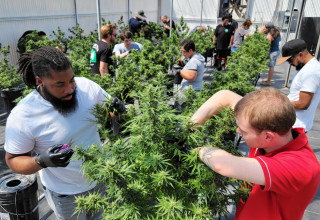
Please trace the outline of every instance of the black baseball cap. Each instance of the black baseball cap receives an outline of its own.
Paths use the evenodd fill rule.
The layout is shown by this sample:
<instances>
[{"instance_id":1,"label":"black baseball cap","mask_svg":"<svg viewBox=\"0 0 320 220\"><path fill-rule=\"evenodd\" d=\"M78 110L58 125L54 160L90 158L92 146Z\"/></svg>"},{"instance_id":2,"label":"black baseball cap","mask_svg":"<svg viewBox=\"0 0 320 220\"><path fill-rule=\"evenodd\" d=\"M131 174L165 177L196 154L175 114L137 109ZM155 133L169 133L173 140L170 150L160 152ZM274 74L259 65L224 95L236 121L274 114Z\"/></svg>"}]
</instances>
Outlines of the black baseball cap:
<instances>
[{"instance_id":1,"label":"black baseball cap","mask_svg":"<svg viewBox=\"0 0 320 220\"><path fill-rule=\"evenodd\" d=\"M287 60L291 57L295 56L296 55L300 52L305 51L303 50L307 49L307 46L305 41L301 39L293 39L295 40L291 40L284 44L284 45L282 48L282 57L278 60L277 64L281 64Z\"/></svg>"}]
</instances>

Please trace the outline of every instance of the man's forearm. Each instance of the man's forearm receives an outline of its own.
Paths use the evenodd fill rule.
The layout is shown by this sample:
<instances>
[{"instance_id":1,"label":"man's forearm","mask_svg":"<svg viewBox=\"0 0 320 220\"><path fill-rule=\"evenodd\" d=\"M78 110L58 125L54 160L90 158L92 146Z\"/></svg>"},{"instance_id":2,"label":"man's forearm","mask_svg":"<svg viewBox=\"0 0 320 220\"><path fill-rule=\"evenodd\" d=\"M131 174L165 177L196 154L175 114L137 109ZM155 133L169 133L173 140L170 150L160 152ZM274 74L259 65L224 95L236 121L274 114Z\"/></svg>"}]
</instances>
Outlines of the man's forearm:
<instances>
[{"instance_id":1,"label":"man's forearm","mask_svg":"<svg viewBox=\"0 0 320 220\"><path fill-rule=\"evenodd\" d=\"M42 169L42 167L35 162L35 157L27 156L20 156L9 158L6 155L6 161L8 166L13 172L26 175L32 174Z\"/></svg>"},{"instance_id":2,"label":"man's forearm","mask_svg":"<svg viewBox=\"0 0 320 220\"><path fill-rule=\"evenodd\" d=\"M200 125L204 124L208 119L214 115L218 114L220 110L224 109L226 107L231 106L233 109L236 104L236 103L243 97L231 91L227 90L221 90L209 98L194 114L191 119L191 121Z\"/></svg>"},{"instance_id":3,"label":"man's forearm","mask_svg":"<svg viewBox=\"0 0 320 220\"><path fill-rule=\"evenodd\" d=\"M109 73L108 69L100 69L100 74L101 76L105 76L106 74L110 74Z\"/></svg>"},{"instance_id":4,"label":"man's forearm","mask_svg":"<svg viewBox=\"0 0 320 220\"><path fill-rule=\"evenodd\" d=\"M219 151L217 150L221 150L220 149L212 147L204 147L200 149L199 155L200 159L211 169L215 171L214 162L213 157L214 159L214 152Z\"/></svg>"},{"instance_id":5,"label":"man's forearm","mask_svg":"<svg viewBox=\"0 0 320 220\"><path fill-rule=\"evenodd\" d=\"M249 158L233 156L233 155L221 149L216 148L212 147L203 147L199 152L199 156L202 161L211 169L216 172L224 176L234 178L241 180L247 181L261 185L265 185L265 179L263 170L260 164L256 158Z\"/></svg>"}]
</instances>

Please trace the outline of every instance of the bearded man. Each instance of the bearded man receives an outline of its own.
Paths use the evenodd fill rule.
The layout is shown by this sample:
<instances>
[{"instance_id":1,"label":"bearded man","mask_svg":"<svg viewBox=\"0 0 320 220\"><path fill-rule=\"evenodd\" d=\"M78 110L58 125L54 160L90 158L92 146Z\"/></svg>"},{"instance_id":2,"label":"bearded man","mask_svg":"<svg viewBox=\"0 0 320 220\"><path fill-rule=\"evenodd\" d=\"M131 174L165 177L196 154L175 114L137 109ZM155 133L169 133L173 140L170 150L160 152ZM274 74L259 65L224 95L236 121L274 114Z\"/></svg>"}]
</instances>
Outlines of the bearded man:
<instances>
[{"instance_id":1,"label":"bearded man","mask_svg":"<svg viewBox=\"0 0 320 220\"><path fill-rule=\"evenodd\" d=\"M278 65L286 61L291 65L296 67L296 72L293 76L288 97L292 103L296 110L296 115L297 119L293 127L303 127L307 133L312 127L315 113L320 100L320 64L315 57L310 54L307 49L307 46L304 40L298 39L293 40L289 41L283 46L282 51L282 57L278 61Z\"/></svg>"},{"instance_id":2,"label":"bearded man","mask_svg":"<svg viewBox=\"0 0 320 220\"><path fill-rule=\"evenodd\" d=\"M25 84L29 87L35 89L18 103L16 107L11 111L6 124L5 139L6 163L13 172L27 175L39 172L40 177L48 203L58 219L100 219L102 211L94 213L84 211L77 215L73 215L76 205L75 196L85 196L93 192L105 193L105 188L95 182L89 183L86 177L81 171L82 160L72 158L74 146L80 146L86 149L94 145L101 147L101 143L95 118L92 114L92 110L95 105L111 101L111 96L96 83L83 77L75 77L70 61L61 51L52 47L43 47L33 51L26 52L20 57L18 73L22 73ZM115 108L122 110L123 106L117 99L113 98L117 104Z\"/></svg>"}]
</instances>

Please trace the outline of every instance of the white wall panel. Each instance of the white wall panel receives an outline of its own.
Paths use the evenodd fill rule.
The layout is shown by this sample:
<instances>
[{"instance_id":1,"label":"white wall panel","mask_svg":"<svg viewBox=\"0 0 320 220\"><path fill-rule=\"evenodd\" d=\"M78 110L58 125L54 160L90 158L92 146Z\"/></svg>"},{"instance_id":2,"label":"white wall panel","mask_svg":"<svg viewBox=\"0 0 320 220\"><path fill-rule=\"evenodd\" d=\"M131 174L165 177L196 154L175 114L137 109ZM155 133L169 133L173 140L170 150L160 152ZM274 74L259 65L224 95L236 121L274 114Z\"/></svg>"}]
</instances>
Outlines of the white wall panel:
<instances>
[{"instance_id":1,"label":"white wall panel","mask_svg":"<svg viewBox=\"0 0 320 220\"><path fill-rule=\"evenodd\" d=\"M183 16L184 20L188 25L190 29L194 28L196 26L200 25L201 19L201 0L173 0L173 12L172 16L174 21L177 23L179 22L181 17ZM215 27L217 24L218 0L203 0L202 17L202 25ZM167 14L168 18L170 16L171 4L171 0L161 0L161 14Z\"/></svg>"},{"instance_id":2,"label":"white wall panel","mask_svg":"<svg viewBox=\"0 0 320 220\"><path fill-rule=\"evenodd\" d=\"M305 7L305 11L304 16L307 17L320 17L320 1L318 0L307 0L306 3Z\"/></svg>"},{"instance_id":3,"label":"white wall panel","mask_svg":"<svg viewBox=\"0 0 320 220\"><path fill-rule=\"evenodd\" d=\"M49 0L1 0L0 17L8 17L15 18L13 17L38 16L63 15L67 14L74 13L74 0L53 0L55 1Z\"/></svg>"},{"instance_id":4,"label":"white wall panel","mask_svg":"<svg viewBox=\"0 0 320 220\"><path fill-rule=\"evenodd\" d=\"M257 21L258 23L271 21L274 11L276 4L276 0L252 0L252 9L251 20L256 23Z\"/></svg>"}]
</instances>

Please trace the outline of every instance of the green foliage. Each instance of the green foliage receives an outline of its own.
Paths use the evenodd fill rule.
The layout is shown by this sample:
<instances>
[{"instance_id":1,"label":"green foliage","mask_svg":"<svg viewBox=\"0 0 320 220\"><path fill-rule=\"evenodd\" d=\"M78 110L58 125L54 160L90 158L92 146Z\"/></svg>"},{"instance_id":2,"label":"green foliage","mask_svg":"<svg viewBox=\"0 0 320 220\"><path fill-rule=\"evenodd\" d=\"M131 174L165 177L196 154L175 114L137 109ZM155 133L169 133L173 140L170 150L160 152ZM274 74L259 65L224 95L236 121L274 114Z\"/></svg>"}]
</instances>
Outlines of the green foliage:
<instances>
[{"instance_id":1,"label":"green foliage","mask_svg":"<svg viewBox=\"0 0 320 220\"><path fill-rule=\"evenodd\" d=\"M211 27L207 27L209 28L207 29L203 32L198 31L194 33L193 32L186 38L189 38L196 42L196 51L202 54L203 54L209 49L214 47L212 39L213 39L214 33L214 29L211 28Z\"/></svg>"},{"instance_id":2,"label":"green foliage","mask_svg":"<svg viewBox=\"0 0 320 220\"><path fill-rule=\"evenodd\" d=\"M139 101L139 109L131 112L131 119L127 121L123 135L111 137L107 143L103 146L102 150L94 146L85 151L81 148L77 148L77 155L84 160L83 168L91 181L97 180L106 184L108 188L106 196L97 202L97 204L107 204L104 208L105 215L111 219L182 219L187 216L199 219L204 218L210 218L214 215L223 215L227 213L226 206L232 194L229 189L233 186L231 181L213 172L198 159L198 151L197 146L203 146L209 144L216 146L221 142L218 138L214 139L206 134L202 128L195 130L189 120L189 116L178 115L167 103L167 97L163 88L150 85L138 93ZM230 110L220 116L224 119L225 124L234 122L224 117L233 117ZM229 151L236 151L230 143L226 141L223 148ZM222 124L213 118L213 123ZM230 147L225 147L229 143Z\"/></svg>"},{"instance_id":3,"label":"green foliage","mask_svg":"<svg viewBox=\"0 0 320 220\"><path fill-rule=\"evenodd\" d=\"M70 29L69 30L72 34L69 39L68 46L71 52L69 53L68 57L71 61L73 70L76 75L87 76L85 75L90 75L90 55L91 49L93 45L97 40L98 39L97 34L96 32L88 34L87 36L83 35L84 30L78 25L77 25Z\"/></svg>"},{"instance_id":4,"label":"green foliage","mask_svg":"<svg viewBox=\"0 0 320 220\"><path fill-rule=\"evenodd\" d=\"M21 75L17 74L17 71L15 67L11 64L10 63L8 59L8 56L10 49L9 45L5 47L2 47L0 43L0 56L2 56L2 58L0 61L0 87L1 89L10 88L16 87L23 83L23 81Z\"/></svg>"},{"instance_id":5,"label":"green foliage","mask_svg":"<svg viewBox=\"0 0 320 220\"><path fill-rule=\"evenodd\" d=\"M266 69L268 63L268 59L267 59L270 46L269 42L262 33L254 33L253 35L245 39L242 45L238 48L237 52L232 52L231 57L228 61L227 72L233 82L248 82L252 83L257 78L255 77Z\"/></svg>"},{"instance_id":6,"label":"green foliage","mask_svg":"<svg viewBox=\"0 0 320 220\"><path fill-rule=\"evenodd\" d=\"M80 147L76 148L76 156L83 161L82 169L90 182L97 181L108 188L105 197L97 193L77 198L76 215L83 209L95 211L103 207L105 219L213 219L213 216L222 216L228 213L227 206L232 200L237 202L249 194L240 187L243 183L234 179L224 177L210 170L198 157L198 146L214 146L225 150L235 155L241 155L233 145L236 125L232 110L228 108L210 119L202 126L196 129L190 121L190 117L208 98L221 89L227 89L243 95L255 89L252 83L256 76L267 68L268 42L260 33L247 38L237 52L231 54L225 74L217 71L212 73L213 80L198 93L190 88L185 92L185 107L181 114L172 108L168 103L172 82L167 73L180 56L180 41L189 37L195 41L197 51L203 53L208 49L213 47L212 42L213 31L210 27L205 33L198 32L188 35L189 30L182 17L171 37L164 34L162 26L149 21L149 29L134 40L144 45L141 53L134 50L124 59L114 59L116 77L91 75L89 63L92 45L98 40L98 34L96 30L86 36L79 25L69 29L71 35L68 39L58 27L54 40L50 40L46 37L28 44L28 48L33 49L45 44L50 45L67 41L70 52L68 56L72 62L75 75L89 78L96 82L111 95L118 97L125 102L135 104L128 107L127 113L119 116L122 126L121 134L115 135L111 129L108 105L102 106L97 105L93 110L101 137L104 142L103 147L93 146L85 150ZM121 17L117 24L121 31L127 27ZM12 72L16 70L6 68Z\"/></svg>"},{"instance_id":7,"label":"green foliage","mask_svg":"<svg viewBox=\"0 0 320 220\"><path fill-rule=\"evenodd\" d=\"M39 37L37 29L30 34L26 35L25 39L25 43L26 51L32 51L37 49L41 47L48 46L54 47L58 45L58 42L54 40L50 39L49 38L49 37L45 35L40 36Z\"/></svg>"}]
</instances>

